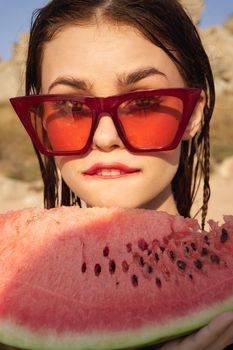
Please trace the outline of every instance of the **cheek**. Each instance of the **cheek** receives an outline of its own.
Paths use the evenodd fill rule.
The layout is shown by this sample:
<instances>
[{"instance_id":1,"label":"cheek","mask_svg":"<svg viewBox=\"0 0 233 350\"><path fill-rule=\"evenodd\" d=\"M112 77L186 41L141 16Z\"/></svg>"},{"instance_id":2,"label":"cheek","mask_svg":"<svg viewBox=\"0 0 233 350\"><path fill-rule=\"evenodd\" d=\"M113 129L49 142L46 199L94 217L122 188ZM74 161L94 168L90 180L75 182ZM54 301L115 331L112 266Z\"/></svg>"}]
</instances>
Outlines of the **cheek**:
<instances>
[{"instance_id":1,"label":"cheek","mask_svg":"<svg viewBox=\"0 0 233 350\"><path fill-rule=\"evenodd\" d=\"M55 161L56 165L60 172L62 177L70 189L75 193L77 193L77 186L82 167L81 166L81 161L76 158L78 157L62 157L58 156L60 157L55 157Z\"/></svg>"},{"instance_id":2,"label":"cheek","mask_svg":"<svg viewBox=\"0 0 233 350\"><path fill-rule=\"evenodd\" d=\"M172 151L169 151L158 153L152 157L148 157L146 169L146 173L148 180L156 184L157 190L162 190L162 188L170 184L176 173L179 165L180 155L180 147Z\"/></svg>"}]
</instances>

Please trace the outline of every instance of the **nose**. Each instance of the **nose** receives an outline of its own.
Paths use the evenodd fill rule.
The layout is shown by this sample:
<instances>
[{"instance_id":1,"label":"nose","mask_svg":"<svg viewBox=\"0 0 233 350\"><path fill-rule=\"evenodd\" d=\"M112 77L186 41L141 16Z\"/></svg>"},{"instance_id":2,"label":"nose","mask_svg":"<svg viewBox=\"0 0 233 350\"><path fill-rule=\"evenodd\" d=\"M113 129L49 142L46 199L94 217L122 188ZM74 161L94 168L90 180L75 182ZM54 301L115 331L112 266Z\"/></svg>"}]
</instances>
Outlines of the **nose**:
<instances>
[{"instance_id":1,"label":"nose","mask_svg":"<svg viewBox=\"0 0 233 350\"><path fill-rule=\"evenodd\" d=\"M93 149L98 149L107 152L117 148L124 148L124 145L119 136L112 119L111 116L105 114L100 117L98 124L93 137Z\"/></svg>"}]
</instances>

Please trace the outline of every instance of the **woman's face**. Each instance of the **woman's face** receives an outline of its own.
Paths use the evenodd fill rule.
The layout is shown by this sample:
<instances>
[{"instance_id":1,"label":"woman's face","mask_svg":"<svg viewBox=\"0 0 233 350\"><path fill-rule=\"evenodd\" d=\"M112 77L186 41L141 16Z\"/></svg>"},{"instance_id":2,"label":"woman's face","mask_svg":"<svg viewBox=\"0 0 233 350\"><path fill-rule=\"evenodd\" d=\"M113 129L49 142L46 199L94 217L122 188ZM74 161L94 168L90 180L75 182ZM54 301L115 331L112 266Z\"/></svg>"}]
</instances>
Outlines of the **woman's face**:
<instances>
[{"instance_id":1,"label":"woman's face","mask_svg":"<svg viewBox=\"0 0 233 350\"><path fill-rule=\"evenodd\" d=\"M54 39L45 45L42 66L42 94L74 93L83 95L104 97L139 90L179 87L184 87L185 84L177 68L165 52L147 40L134 28L121 25L100 24L81 26L76 25L64 27ZM56 163L60 170L63 178L72 191L90 206L118 206L128 208L146 208L166 211L172 214L177 212L171 190L171 182L178 168L180 152L180 145L176 150L156 153L138 154L130 153L125 147L118 135L112 120L108 114L103 114L94 135L91 151L83 157L56 157ZM96 163L108 164L117 162L141 171L119 177L87 176L82 173ZM126 77L135 72L136 79L131 84L119 83L126 81ZM147 69L154 67L154 71Z\"/></svg>"}]
</instances>

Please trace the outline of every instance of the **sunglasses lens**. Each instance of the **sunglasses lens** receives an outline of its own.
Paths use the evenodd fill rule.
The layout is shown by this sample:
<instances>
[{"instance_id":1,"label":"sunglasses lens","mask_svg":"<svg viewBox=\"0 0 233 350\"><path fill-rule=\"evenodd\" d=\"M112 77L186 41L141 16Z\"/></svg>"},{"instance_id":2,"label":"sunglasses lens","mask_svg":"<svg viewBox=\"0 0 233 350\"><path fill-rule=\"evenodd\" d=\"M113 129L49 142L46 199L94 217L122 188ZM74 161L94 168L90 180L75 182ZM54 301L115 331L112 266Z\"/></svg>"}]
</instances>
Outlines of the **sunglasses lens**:
<instances>
[{"instance_id":1,"label":"sunglasses lens","mask_svg":"<svg viewBox=\"0 0 233 350\"><path fill-rule=\"evenodd\" d=\"M135 148L157 148L166 147L170 145L174 139L177 133L181 120L183 112L183 103L181 99L171 96L147 96L126 101L121 104L118 109L118 117L128 142Z\"/></svg>"},{"instance_id":2,"label":"sunglasses lens","mask_svg":"<svg viewBox=\"0 0 233 350\"><path fill-rule=\"evenodd\" d=\"M47 101L39 104L30 111L30 116L33 127L40 141L47 150L60 151L78 151L84 148L88 140L92 125L92 113L90 108L81 102L64 100L57 100L55 101Z\"/></svg>"}]
</instances>

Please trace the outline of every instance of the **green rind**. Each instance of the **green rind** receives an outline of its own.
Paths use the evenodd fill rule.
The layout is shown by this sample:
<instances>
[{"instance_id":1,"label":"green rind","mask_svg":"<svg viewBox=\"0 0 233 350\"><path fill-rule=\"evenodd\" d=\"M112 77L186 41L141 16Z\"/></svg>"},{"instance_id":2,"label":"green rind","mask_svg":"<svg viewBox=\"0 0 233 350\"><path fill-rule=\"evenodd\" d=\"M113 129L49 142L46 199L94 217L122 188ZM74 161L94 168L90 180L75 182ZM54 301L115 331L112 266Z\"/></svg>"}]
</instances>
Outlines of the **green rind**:
<instances>
[{"instance_id":1,"label":"green rind","mask_svg":"<svg viewBox=\"0 0 233 350\"><path fill-rule=\"evenodd\" d=\"M14 324L12 321L0 320L0 341L5 344L24 349L35 350L103 350L117 349L136 348L145 345L154 344L177 337L182 336L192 331L196 330L205 325L216 316L225 311L233 311L233 297L212 307L180 318L175 319L169 323L159 326L158 325L134 330L130 330L118 333L114 332L105 334L102 332L93 332L86 335L75 335L71 333L67 333L61 336L55 333L43 331L34 333L26 329L22 326Z\"/></svg>"}]
</instances>

